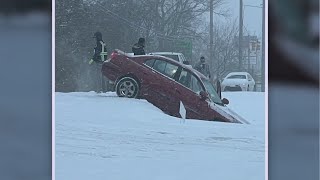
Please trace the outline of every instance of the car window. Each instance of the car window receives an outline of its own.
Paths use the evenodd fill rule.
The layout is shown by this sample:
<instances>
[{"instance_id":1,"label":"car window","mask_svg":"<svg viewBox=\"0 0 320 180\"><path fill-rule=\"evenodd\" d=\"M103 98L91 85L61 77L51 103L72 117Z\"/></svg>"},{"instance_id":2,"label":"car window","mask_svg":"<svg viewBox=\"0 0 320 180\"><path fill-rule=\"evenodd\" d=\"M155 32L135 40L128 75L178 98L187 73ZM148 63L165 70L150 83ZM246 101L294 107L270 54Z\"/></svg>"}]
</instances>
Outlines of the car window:
<instances>
[{"instance_id":1,"label":"car window","mask_svg":"<svg viewBox=\"0 0 320 180\"><path fill-rule=\"evenodd\" d=\"M185 61L185 60L183 56L181 55L178 56L180 60L178 61L183 62Z\"/></svg>"},{"instance_id":2,"label":"car window","mask_svg":"<svg viewBox=\"0 0 320 180\"><path fill-rule=\"evenodd\" d=\"M252 77L249 73L248 75L248 80L250 81L254 79Z\"/></svg>"},{"instance_id":3,"label":"car window","mask_svg":"<svg viewBox=\"0 0 320 180\"><path fill-rule=\"evenodd\" d=\"M209 81L210 80L204 79L202 79L203 82L206 89L209 94L210 99L214 102L218 104L223 105L222 101L221 101L220 97L213 86Z\"/></svg>"},{"instance_id":4,"label":"car window","mask_svg":"<svg viewBox=\"0 0 320 180\"><path fill-rule=\"evenodd\" d=\"M190 73L184 70L182 70L180 74L180 77L178 78L178 82L185 86L186 87L190 88L190 79L189 81L190 77Z\"/></svg>"},{"instance_id":5,"label":"car window","mask_svg":"<svg viewBox=\"0 0 320 180\"><path fill-rule=\"evenodd\" d=\"M198 94L200 94L201 91L203 91L200 81L193 75L191 75L191 86L190 86L192 91Z\"/></svg>"},{"instance_id":6,"label":"car window","mask_svg":"<svg viewBox=\"0 0 320 180\"><path fill-rule=\"evenodd\" d=\"M178 69L178 66L162 60L153 60L153 61L156 61L153 64L153 66L150 66L151 63L152 65L152 60L150 60L149 61L151 62L146 61L146 66L148 62L149 65L147 65L153 68L155 70L171 78L174 78L174 76Z\"/></svg>"},{"instance_id":7,"label":"car window","mask_svg":"<svg viewBox=\"0 0 320 180\"><path fill-rule=\"evenodd\" d=\"M150 67L153 67L153 65L155 61L155 59L150 59L152 60L148 60L145 62L145 66L146 65Z\"/></svg>"},{"instance_id":8,"label":"car window","mask_svg":"<svg viewBox=\"0 0 320 180\"><path fill-rule=\"evenodd\" d=\"M180 76L178 80L178 82L185 86L186 87L190 89L194 92L198 94L200 94L201 91L203 91L203 89L201 85L201 83L194 75L189 72L185 70L182 70L180 74Z\"/></svg>"},{"instance_id":9,"label":"car window","mask_svg":"<svg viewBox=\"0 0 320 180\"><path fill-rule=\"evenodd\" d=\"M153 70L154 69L159 72L163 74L164 74L165 69L167 64L165 61L160 60L156 60L153 66Z\"/></svg>"},{"instance_id":10,"label":"car window","mask_svg":"<svg viewBox=\"0 0 320 180\"><path fill-rule=\"evenodd\" d=\"M246 79L246 75L232 75L228 77L226 78L228 79Z\"/></svg>"},{"instance_id":11,"label":"car window","mask_svg":"<svg viewBox=\"0 0 320 180\"><path fill-rule=\"evenodd\" d=\"M185 61L187 61L187 60L183 54L181 55L183 63Z\"/></svg>"},{"instance_id":12,"label":"car window","mask_svg":"<svg viewBox=\"0 0 320 180\"><path fill-rule=\"evenodd\" d=\"M167 62L166 68L165 69L164 74L171 78L173 78L178 68L178 66Z\"/></svg>"}]
</instances>

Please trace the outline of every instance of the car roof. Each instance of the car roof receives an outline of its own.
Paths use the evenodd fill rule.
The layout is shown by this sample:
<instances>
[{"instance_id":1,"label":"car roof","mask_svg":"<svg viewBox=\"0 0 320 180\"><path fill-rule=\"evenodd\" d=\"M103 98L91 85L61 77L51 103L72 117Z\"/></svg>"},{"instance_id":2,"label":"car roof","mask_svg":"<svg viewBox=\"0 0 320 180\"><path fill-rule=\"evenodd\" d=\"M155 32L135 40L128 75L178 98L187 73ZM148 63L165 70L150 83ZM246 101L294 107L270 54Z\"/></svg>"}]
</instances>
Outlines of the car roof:
<instances>
[{"instance_id":1,"label":"car roof","mask_svg":"<svg viewBox=\"0 0 320 180\"><path fill-rule=\"evenodd\" d=\"M150 54L150 55L154 54L165 55L180 55L183 53L171 52L153 52L148 54Z\"/></svg>"},{"instance_id":2,"label":"car roof","mask_svg":"<svg viewBox=\"0 0 320 180\"><path fill-rule=\"evenodd\" d=\"M144 55L144 57L156 57L168 60L174 63L176 63L180 65L185 68L189 68L189 67L182 63L171 58L165 56L159 55Z\"/></svg>"},{"instance_id":3,"label":"car roof","mask_svg":"<svg viewBox=\"0 0 320 180\"><path fill-rule=\"evenodd\" d=\"M156 57L168 60L171 62L178 64L185 69L186 69L193 72L195 74L201 79L208 79L208 78L198 71L196 69L192 68L192 66L184 64L180 62L165 56L157 55L133 55L135 56L131 55L133 56L127 56L130 57L134 58L145 57L147 58Z\"/></svg>"},{"instance_id":4,"label":"car roof","mask_svg":"<svg viewBox=\"0 0 320 180\"><path fill-rule=\"evenodd\" d=\"M152 58L150 57L159 57L170 61L174 63L176 63L183 67L183 68L193 72L201 79L208 79L208 78L198 71L196 69L192 68L192 66L184 64L180 62L165 56L157 55L147 54L149 55L134 55L134 53L126 53L118 49L114 50L121 54L126 55L124 56L135 58L144 57L148 58L148 57Z\"/></svg>"},{"instance_id":5,"label":"car roof","mask_svg":"<svg viewBox=\"0 0 320 180\"><path fill-rule=\"evenodd\" d=\"M235 75L246 75L250 73L247 72L232 72L230 73L226 76Z\"/></svg>"},{"instance_id":6,"label":"car roof","mask_svg":"<svg viewBox=\"0 0 320 180\"><path fill-rule=\"evenodd\" d=\"M180 62L177 62L185 69L186 69L193 72L195 74L201 79L209 79L207 77L200 72L195 69L190 65L187 65ZM165 59L171 59L169 58L165 57L167 58ZM176 62L178 61L172 60L175 62Z\"/></svg>"},{"instance_id":7,"label":"car roof","mask_svg":"<svg viewBox=\"0 0 320 180\"><path fill-rule=\"evenodd\" d=\"M126 56L135 58L138 57L151 57L155 56L159 57L163 57L171 59L171 58L164 56L161 55L180 55L176 53L172 54L167 54L162 52L160 53L151 53L144 55L134 55L134 53L126 53L122 51L121 52L120 50L121 54L127 55ZM175 61L177 62L176 59Z\"/></svg>"}]
</instances>

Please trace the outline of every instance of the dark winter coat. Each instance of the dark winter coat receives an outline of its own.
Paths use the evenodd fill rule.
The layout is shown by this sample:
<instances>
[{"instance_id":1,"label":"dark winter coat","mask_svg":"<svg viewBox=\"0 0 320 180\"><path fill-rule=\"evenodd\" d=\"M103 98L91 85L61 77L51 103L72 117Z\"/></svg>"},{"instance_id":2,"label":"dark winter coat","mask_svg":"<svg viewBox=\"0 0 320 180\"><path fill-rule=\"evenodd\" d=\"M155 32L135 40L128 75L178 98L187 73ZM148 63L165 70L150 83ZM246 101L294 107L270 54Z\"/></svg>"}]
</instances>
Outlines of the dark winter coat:
<instances>
[{"instance_id":1,"label":"dark winter coat","mask_svg":"<svg viewBox=\"0 0 320 180\"><path fill-rule=\"evenodd\" d=\"M101 56L102 49L104 42L102 39L100 40L97 39L96 43L96 47L94 49L94 54L92 59L95 61L102 61ZM104 48L104 52L107 52L106 47L105 45ZM106 56L105 55L104 59L108 58Z\"/></svg>"},{"instance_id":2,"label":"dark winter coat","mask_svg":"<svg viewBox=\"0 0 320 180\"><path fill-rule=\"evenodd\" d=\"M199 60L195 65L195 66L194 68L198 71L204 75L209 78L211 78L210 69L208 64L204 63Z\"/></svg>"},{"instance_id":3,"label":"dark winter coat","mask_svg":"<svg viewBox=\"0 0 320 180\"><path fill-rule=\"evenodd\" d=\"M134 44L132 48L132 53L133 51L134 55L145 55L144 46L142 44L138 43Z\"/></svg>"}]
</instances>

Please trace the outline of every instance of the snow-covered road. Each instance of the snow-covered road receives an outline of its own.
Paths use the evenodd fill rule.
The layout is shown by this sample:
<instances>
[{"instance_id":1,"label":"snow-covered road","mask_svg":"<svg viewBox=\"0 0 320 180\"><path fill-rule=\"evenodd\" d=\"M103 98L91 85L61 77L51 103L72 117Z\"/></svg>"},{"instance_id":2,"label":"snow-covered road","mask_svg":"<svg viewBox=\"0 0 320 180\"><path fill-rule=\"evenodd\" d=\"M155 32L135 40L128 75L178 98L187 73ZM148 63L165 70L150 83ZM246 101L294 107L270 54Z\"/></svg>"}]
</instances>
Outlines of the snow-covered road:
<instances>
[{"instance_id":1,"label":"snow-covered road","mask_svg":"<svg viewBox=\"0 0 320 180\"><path fill-rule=\"evenodd\" d=\"M229 107L247 120L252 124L247 125L193 120L188 120L184 122L180 119L166 115L160 110L144 100L119 98L113 93L98 94L91 92L87 93L56 93L56 137L56 180L63 180L75 179L79 180L96 179L129 180L133 179L146 180L178 180L211 179L238 180L242 179L251 180L264 180L265 161L264 120L264 93L246 92L238 92L226 93L222 95L230 100Z\"/></svg>"}]
</instances>

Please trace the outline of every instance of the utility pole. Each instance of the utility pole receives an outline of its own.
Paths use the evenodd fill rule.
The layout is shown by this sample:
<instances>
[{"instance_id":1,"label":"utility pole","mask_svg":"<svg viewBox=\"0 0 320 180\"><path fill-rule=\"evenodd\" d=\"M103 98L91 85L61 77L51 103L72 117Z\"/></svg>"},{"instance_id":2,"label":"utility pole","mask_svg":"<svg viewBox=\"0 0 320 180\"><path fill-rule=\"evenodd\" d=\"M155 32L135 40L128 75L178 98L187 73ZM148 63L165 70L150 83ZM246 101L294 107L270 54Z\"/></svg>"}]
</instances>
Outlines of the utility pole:
<instances>
[{"instance_id":1,"label":"utility pole","mask_svg":"<svg viewBox=\"0 0 320 180\"><path fill-rule=\"evenodd\" d=\"M251 65L250 62L250 57L251 51L250 50L251 42L251 38L249 32L248 34L248 44L247 57L248 63L247 67L247 71L250 73L251 68L250 70L251 67L249 66Z\"/></svg>"},{"instance_id":2,"label":"utility pole","mask_svg":"<svg viewBox=\"0 0 320 180\"><path fill-rule=\"evenodd\" d=\"M240 9L239 16L240 14L239 18L240 16L239 21L239 71L242 71L242 50L243 34L243 0L240 0Z\"/></svg>"},{"instance_id":3,"label":"utility pole","mask_svg":"<svg viewBox=\"0 0 320 180\"><path fill-rule=\"evenodd\" d=\"M209 63L213 64L213 0L210 0L209 7L210 5L210 60L211 62Z\"/></svg>"},{"instance_id":4,"label":"utility pole","mask_svg":"<svg viewBox=\"0 0 320 180\"><path fill-rule=\"evenodd\" d=\"M262 92L265 92L265 0L263 0L262 9L263 7L262 14L262 50L261 67L261 74L262 88Z\"/></svg>"}]
</instances>

